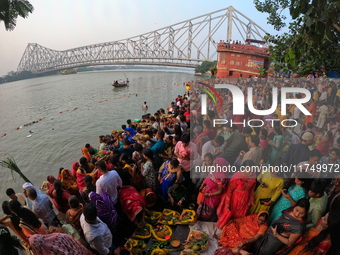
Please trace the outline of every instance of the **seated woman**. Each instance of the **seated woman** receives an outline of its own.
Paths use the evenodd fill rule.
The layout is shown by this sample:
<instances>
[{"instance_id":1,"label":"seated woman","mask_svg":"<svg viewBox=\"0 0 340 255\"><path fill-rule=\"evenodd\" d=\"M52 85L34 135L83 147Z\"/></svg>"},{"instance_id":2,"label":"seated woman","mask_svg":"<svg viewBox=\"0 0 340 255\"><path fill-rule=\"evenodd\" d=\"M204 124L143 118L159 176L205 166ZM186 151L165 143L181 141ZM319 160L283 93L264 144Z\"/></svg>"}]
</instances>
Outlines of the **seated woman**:
<instances>
[{"instance_id":1,"label":"seated woman","mask_svg":"<svg viewBox=\"0 0 340 255\"><path fill-rule=\"evenodd\" d=\"M16 235L22 239L25 244L28 244L28 240L26 236L19 225L20 221L20 218L16 215L11 212L9 208L9 203L8 201L4 201L2 205L2 209L5 215L1 218L0 219L0 224L2 224L7 227L11 229Z\"/></svg>"},{"instance_id":2,"label":"seated woman","mask_svg":"<svg viewBox=\"0 0 340 255\"><path fill-rule=\"evenodd\" d=\"M170 204L170 209L181 212L184 207L188 204L188 192L186 188L180 183L174 183L168 190L168 197L169 197L168 201Z\"/></svg>"},{"instance_id":3,"label":"seated woman","mask_svg":"<svg viewBox=\"0 0 340 255\"><path fill-rule=\"evenodd\" d=\"M308 197L307 196L309 185L310 179L306 179L308 178L308 174L303 172L297 174L295 181L293 178L294 184L291 180L288 190L282 190L281 194L283 195L278 199L276 203L272 209L269 219L270 224L281 216L283 210L284 210L290 207L297 201L302 198Z\"/></svg>"},{"instance_id":4,"label":"seated woman","mask_svg":"<svg viewBox=\"0 0 340 255\"><path fill-rule=\"evenodd\" d=\"M339 212L332 211L323 217L322 217L316 226L312 228L303 236L302 241L289 252L288 255L316 255L336 254L338 253L329 251L331 246L331 240L338 240L338 231L340 227L340 216ZM332 245L333 250L335 245Z\"/></svg>"},{"instance_id":5,"label":"seated woman","mask_svg":"<svg viewBox=\"0 0 340 255\"><path fill-rule=\"evenodd\" d=\"M115 232L118 215L111 198L107 193L104 193L100 195L94 192L90 192L89 196L91 203L95 205L97 209L97 216L107 225L111 232L111 234Z\"/></svg>"},{"instance_id":6,"label":"seated woman","mask_svg":"<svg viewBox=\"0 0 340 255\"><path fill-rule=\"evenodd\" d=\"M63 169L61 172L61 178L62 188L63 188L68 191L71 195L74 195L78 197L78 199L82 199L80 195L78 186L76 180L77 179L73 177L70 170L68 169Z\"/></svg>"},{"instance_id":7,"label":"seated woman","mask_svg":"<svg viewBox=\"0 0 340 255\"><path fill-rule=\"evenodd\" d=\"M68 199L68 203L70 207L70 208L66 213L66 223L72 225L82 236L82 229L80 223L80 217L83 211L83 206L79 201L77 197L73 195Z\"/></svg>"},{"instance_id":8,"label":"seated woman","mask_svg":"<svg viewBox=\"0 0 340 255\"><path fill-rule=\"evenodd\" d=\"M46 194L50 197L52 197L52 193L54 189L54 181L57 179L52 175L48 175L47 178L47 187Z\"/></svg>"},{"instance_id":9,"label":"seated woman","mask_svg":"<svg viewBox=\"0 0 340 255\"><path fill-rule=\"evenodd\" d=\"M306 218L309 208L309 203L308 199L302 198L293 206L282 212L282 216L278 219L274 221L266 234L259 239L255 245L253 253L257 255L270 255L279 254L296 243L302 235L304 228L304 222Z\"/></svg>"},{"instance_id":10,"label":"seated woman","mask_svg":"<svg viewBox=\"0 0 340 255\"><path fill-rule=\"evenodd\" d=\"M69 208L70 210L68 203L68 199L70 198L71 194L62 188L62 185L60 180L55 180L54 183L54 189L52 193L52 201L54 204L57 210L63 213L66 213Z\"/></svg>"},{"instance_id":11,"label":"seated woman","mask_svg":"<svg viewBox=\"0 0 340 255\"><path fill-rule=\"evenodd\" d=\"M263 211L258 214L254 214L230 220L228 224L223 227L222 233L219 241L219 245L230 248L236 255L242 250L248 250L250 245L255 243L260 237L265 234L268 228L267 221L269 215L267 211Z\"/></svg>"},{"instance_id":12,"label":"seated woman","mask_svg":"<svg viewBox=\"0 0 340 255\"><path fill-rule=\"evenodd\" d=\"M216 209L219 204L227 182L228 175L223 172L215 172L209 174L205 179L202 184L200 188L200 192L197 198L197 204L199 205L197 211L197 216L198 220L209 221L211 220L216 222L217 218L216 213ZM218 158L214 159L213 155L210 153L206 153L204 157L204 165L208 167L209 166L217 165L221 166L227 166L230 164L226 160L222 158Z\"/></svg>"},{"instance_id":13,"label":"seated woman","mask_svg":"<svg viewBox=\"0 0 340 255\"><path fill-rule=\"evenodd\" d=\"M0 226L0 254L9 255L27 255L31 253L26 252L23 246L21 245L19 240L15 238L12 237L10 231L4 226Z\"/></svg>"},{"instance_id":14,"label":"seated woman","mask_svg":"<svg viewBox=\"0 0 340 255\"><path fill-rule=\"evenodd\" d=\"M77 162L73 162L72 165L72 175L76 180L76 173L79 167L79 163Z\"/></svg>"},{"instance_id":15,"label":"seated woman","mask_svg":"<svg viewBox=\"0 0 340 255\"><path fill-rule=\"evenodd\" d=\"M29 236L29 242L34 253L35 254L52 254L75 255L91 255L92 253L88 250L80 243L67 234L57 233L42 235L38 234Z\"/></svg>"},{"instance_id":16,"label":"seated woman","mask_svg":"<svg viewBox=\"0 0 340 255\"><path fill-rule=\"evenodd\" d=\"M23 233L27 238L29 235L40 234L47 234L47 232L44 226L34 213L30 210L24 207L22 207L20 203L16 200L11 200L9 203L9 208L11 212L19 217L20 219L19 227L21 227Z\"/></svg>"},{"instance_id":17,"label":"seated woman","mask_svg":"<svg viewBox=\"0 0 340 255\"><path fill-rule=\"evenodd\" d=\"M164 162L158 171L158 180L160 184L160 193L164 200L167 201L168 199L168 194L167 192L170 186L171 187L174 183L178 183L182 181L182 170L180 166L179 165L179 161L175 158L171 159L171 160Z\"/></svg>"},{"instance_id":18,"label":"seated woman","mask_svg":"<svg viewBox=\"0 0 340 255\"><path fill-rule=\"evenodd\" d=\"M77 171L76 172L76 180L79 190L81 190L82 191L85 187L86 185L84 179L86 175L91 175L94 179L94 183L97 179L96 180L97 174L97 170L94 169L94 165L89 163L85 157L81 157L79 161L79 167Z\"/></svg>"},{"instance_id":19,"label":"seated woman","mask_svg":"<svg viewBox=\"0 0 340 255\"><path fill-rule=\"evenodd\" d=\"M132 223L133 222L138 226L142 226L145 224L144 220L144 216L146 208L146 204L145 201L140 193L132 186L122 186L118 191L118 195L120 203L122 207L123 211Z\"/></svg>"}]
</instances>

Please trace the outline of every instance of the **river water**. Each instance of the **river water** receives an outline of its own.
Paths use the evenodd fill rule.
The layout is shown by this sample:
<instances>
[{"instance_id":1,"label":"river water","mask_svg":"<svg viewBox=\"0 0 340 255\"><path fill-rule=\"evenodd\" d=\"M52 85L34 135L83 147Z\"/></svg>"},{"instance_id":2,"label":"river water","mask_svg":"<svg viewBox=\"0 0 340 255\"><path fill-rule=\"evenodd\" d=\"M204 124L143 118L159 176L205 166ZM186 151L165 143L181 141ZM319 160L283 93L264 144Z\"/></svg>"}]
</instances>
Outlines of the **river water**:
<instances>
[{"instance_id":1,"label":"river water","mask_svg":"<svg viewBox=\"0 0 340 255\"><path fill-rule=\"evenodd\" d=\"M122 124L126 124L127 119L141 118L142 114L141 105L146 101L152 114L161 107L166 107L176 96L185 92L184 82L195 79L193 73L187 72L143 71L126 70L122 71L87 72L68 75L58 75L19 81L0 85L0 160L6 159L8 153L14 158L21 171L29 178L34 185L39 187L49 174L57 176L60 167L71 168L71 164L82 156L81 150L87 142L98 148L98 136L108 134L114 129L120 129ZM0 198L1 203L8 198L5 193L6 188L12 187L16 192L22 192L21 185L25 182L14 173L14 181L10 170L0 167ZM111 84L113 80L125 78L124 74L129 78L130 82L129 86L120 88L113 88ZM39 121L33 125L23 126L34 121ZM30 131L34 131L29 139Z\"/></svg>"}]
</instances>

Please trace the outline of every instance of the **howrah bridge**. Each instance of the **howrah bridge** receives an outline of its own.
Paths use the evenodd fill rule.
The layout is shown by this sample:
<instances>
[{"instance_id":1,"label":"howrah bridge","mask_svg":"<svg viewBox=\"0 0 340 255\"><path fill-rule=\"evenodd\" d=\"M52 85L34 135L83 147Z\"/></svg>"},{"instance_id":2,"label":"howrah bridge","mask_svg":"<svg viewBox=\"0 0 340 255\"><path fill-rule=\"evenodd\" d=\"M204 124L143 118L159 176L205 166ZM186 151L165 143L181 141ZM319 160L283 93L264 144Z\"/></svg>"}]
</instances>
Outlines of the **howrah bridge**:
<instances>
[{"instance_id":1,"label":"howrah bridge","mask_svg":"<svg viewBox=\"0 0 340 255\"><path fill-rule=\"evenodd\" d=\"M24 53L18 66L17 71L30 71L34 73L43 73L86 66L103 65L151 65L185 67L195 67L205 61L213 61L217 59L217 43L221 40L226 40L237 39L244 42L248 39L264 41L265 31L253 21L231 6L230 7L203 15L169 26L153 31L129 38L116 41L94 44L60 51L47 48L36 43L29 43L26 48Z\"/></svg>"}]
</instances>

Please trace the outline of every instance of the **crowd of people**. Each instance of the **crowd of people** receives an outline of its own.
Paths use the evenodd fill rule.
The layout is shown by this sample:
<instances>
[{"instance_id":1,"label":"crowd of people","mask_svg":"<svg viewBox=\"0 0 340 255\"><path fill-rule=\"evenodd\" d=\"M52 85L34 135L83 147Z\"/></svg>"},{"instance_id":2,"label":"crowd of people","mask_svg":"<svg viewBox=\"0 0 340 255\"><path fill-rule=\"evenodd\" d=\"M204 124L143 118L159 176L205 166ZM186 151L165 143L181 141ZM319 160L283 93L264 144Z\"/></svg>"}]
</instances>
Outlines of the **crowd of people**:
<instances>
[{"instance_id":1,"label":"crowd of people","mask_svg":"<svg viewBox=\"0 0 340 255\"><path fill-rule=\"evenodd\" d=\"M6 192L10 200L2 203L4 215L0 221L0 254L27 254L27 248L34 254L113 254L118 251L122 254L129 253L123 247L126 240L136 229L145 226L145 217L151 210L162 211L165 207L179 212L186 207L196 210L197 220L213 222L221 229L221 235L214 236L221 247L214 254L246 254L269 255L273 254L330 255L340 254L340 244L337 240L337 230L340 226L340 177L337 173L340 161L340 111L338 111L340 91L335 83L326 79L315 80L255 79L220 80L214 84L227 83L236 85L246 94L246 87L253 87L252 101L256 109L269 109L272 103L271 87L304 87L311 93L312 99L304 105L312 115L306 116L294 105L287 105L287 114L282 117L280 96L276 111L270 115L252 115L246 103L244 115L233 115L233 100L231 92L226 89L219 89L220 102L209 96L207 103L207 115L202 115L201 99L206 87L212 85L210 80L200 80L186 84L190 89L184 95L180 95L169 105L151 114L145 112L141 119L128 119L121 129L113 130L110 135L99 135L97 145L86 144L81 150L83 157L73 163L70 169L62 167L59 171L49 176L41 189L29 183L23 184L24 194L18 193L9 187ZM219 171L195 171L197 165L202 169L210 169L215 166L233 168L237 172ZM295 120L297 127L285 126L278 122L265 120L286 119ZM214 119L226 119L229 123L214 126ZM241 125L251 119L266 125ZM276 167L290 171L263 171L266 167ZM302 98L306 95L291 93L289 97ZM19 239L12 238L8 229L13 231ZM241 171L241 169L259 169L259 171ZM142 110L148 109L143 103ZM65 220L60 219L60 215L64 215Z\"/></svg>"}]
</instances>

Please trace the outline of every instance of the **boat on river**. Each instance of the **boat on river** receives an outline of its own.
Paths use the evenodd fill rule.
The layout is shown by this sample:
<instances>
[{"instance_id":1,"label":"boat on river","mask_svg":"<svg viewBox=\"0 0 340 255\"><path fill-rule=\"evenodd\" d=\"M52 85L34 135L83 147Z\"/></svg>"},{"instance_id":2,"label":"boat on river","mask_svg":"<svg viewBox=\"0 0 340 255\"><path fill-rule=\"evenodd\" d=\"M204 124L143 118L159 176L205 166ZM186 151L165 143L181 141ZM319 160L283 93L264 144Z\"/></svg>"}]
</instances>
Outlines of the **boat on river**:
<instances>
[{"instance_id":1,"label":"boat on river","mask_svg":"<svg viewBox=\"0 0 340 255\"><path fill-rule=\"evenodd\" d=\"M125 81L124 81L120 79L121 80L115 80L112 84L112 86L117 87L124 87L128 85L129 81L128 79Z\"/></svg>"},{"instance_id":2,"label":"boat on river","mask_svg":"<svg viewBox=\"0 0 340 255\"><path fill-rule=\"evenodd\" d=\"M68 70L63 70L59 72L63 75L72 74L76 74L77 72L77 70L75 69L66 69Z\"/></svg>"}]
</instances>

